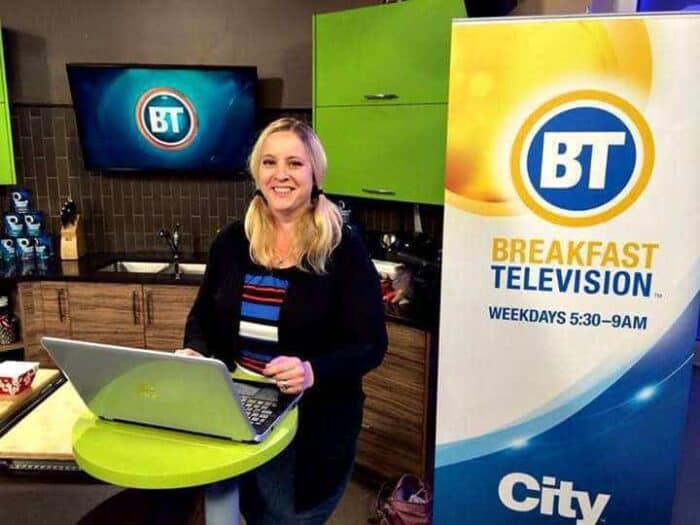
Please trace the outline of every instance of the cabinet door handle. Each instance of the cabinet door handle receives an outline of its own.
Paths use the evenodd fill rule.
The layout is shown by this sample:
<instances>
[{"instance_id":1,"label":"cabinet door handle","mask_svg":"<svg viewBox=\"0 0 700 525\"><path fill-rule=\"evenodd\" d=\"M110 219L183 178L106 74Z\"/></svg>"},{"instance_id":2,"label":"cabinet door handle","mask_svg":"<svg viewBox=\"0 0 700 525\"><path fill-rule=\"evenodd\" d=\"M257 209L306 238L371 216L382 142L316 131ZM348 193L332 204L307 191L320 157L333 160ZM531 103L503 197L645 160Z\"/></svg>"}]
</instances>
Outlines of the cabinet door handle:
<instances>
[{"instance_id":1,"label":"cabinet door handle","mask_svg":"<svg viewBox=\"0 0 700 525\"><path fill-rule=\"evenodd\" d=\"M137 291L133 291L132 294L132 308L133 312L134 324L137 325L141 323L139 323L138 306L138 295Z\"/></svg>"},{"instance_id":2,"label":"cabinet door handle","mask_svg":"<svg viewBox=\"0 0 700 525\"><path fill-rule=\"evenodd\" d=\"M153 295L151 291L146 291L146 321L149 326L153 323Z\"/></svg>"},{"instance_id":3,"label":"cabinet door handle","mask_svg":"<svg viewBox=\"0 0 700 525\"><path fill-rule=\"evenodd\" d=\"M63 289L57 289L57 300L59 319L60 322L63 323L64 319L63 303L62 299L63 293Z\"/></svg>"},{"instance_id":4,"label":"cabinet door handle","mask_svg":"<svg viewBox=\"0 0 700 525\"><path fill-rule=\"evenodd\" d=\"M378 189L372 188L362 188L362 191L369 194L386 195L395 195L396 192L393 190L376 188Z\"/></svg>"},{"instance_id":5,"label":"cabinet door handle","mask_svg":"<svg viewBox=\"0 0 700 525\"><path fill-rule=\"evenodd\" d=\"M365 94L364 97L367 100L390 100L397 99L399 98L397 94L389 93L378 93L376 94Z\"/></svg>"}]
</instances>

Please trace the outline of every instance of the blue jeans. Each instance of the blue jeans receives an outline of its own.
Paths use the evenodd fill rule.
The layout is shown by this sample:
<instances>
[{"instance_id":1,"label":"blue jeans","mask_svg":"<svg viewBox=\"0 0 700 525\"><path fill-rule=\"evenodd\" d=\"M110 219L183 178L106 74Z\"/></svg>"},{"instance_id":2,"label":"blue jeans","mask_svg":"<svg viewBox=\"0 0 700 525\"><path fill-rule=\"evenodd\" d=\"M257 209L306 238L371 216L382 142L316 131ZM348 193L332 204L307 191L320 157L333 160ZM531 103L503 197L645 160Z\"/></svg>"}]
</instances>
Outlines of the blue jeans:
<instances>
[{"instance_id":1,"label":"blue jeans","mask_svg":"<svg viewBox=\"0 0 700 525\"><path fill-rule=\"evenodd\" d=\"M335 509L343 494L351 477L351 470L330 497L315 507L301 512L295 512L294 475L295 453L295 447L293 443L279 455L254 471L244 476L241 480L240 507L248 525L324 525Z\"/></svg>"}]
</instances>

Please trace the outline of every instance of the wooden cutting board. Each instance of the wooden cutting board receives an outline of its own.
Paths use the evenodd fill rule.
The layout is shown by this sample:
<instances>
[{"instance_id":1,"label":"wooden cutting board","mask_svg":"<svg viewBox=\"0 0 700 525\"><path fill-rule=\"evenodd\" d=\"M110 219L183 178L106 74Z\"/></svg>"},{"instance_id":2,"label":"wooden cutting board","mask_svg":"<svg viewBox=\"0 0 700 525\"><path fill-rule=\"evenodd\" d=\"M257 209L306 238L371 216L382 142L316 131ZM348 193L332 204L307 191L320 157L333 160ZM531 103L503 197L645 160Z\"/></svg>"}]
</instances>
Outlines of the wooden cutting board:
<instances>
[{"instance_id":1,"label":"wooden cutting board","mask_svg":"<svg viewBox=\"0 0 700 525\"><path fill-rule=\"evenodd\" d=\"M0 459L35 459L74 460L71 442L73 424L86 409L84 404L70 383L66 382L26 416L6 434L0 438Z\"/></svg>"},{"instance_id":2,"label":"wooden cutting board","mask_svg":"<svg viewBox=\"0 0 700 525\"><path fill-rule=\"evenodd\" d=\"M56 369L39 369L30 388L19 394L14 396L0 395L0 419L14 412L41 392L42 388L58 377L59 373Z\"/></svg>"}]
</instances>

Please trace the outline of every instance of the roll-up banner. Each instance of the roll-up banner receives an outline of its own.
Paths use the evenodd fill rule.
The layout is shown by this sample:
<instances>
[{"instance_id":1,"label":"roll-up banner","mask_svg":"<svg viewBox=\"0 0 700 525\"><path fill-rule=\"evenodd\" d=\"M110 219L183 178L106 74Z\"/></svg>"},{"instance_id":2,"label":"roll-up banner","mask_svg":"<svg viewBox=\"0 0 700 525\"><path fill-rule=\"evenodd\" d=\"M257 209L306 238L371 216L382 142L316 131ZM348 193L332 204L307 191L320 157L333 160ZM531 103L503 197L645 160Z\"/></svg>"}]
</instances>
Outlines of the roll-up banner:
<instances>
[{"instance_id":1,"label":"roll-up banner","mask_svg":"<svg viewBox=\"0 0 700 525\"><path fill-rule=\"evenodd\" d=\"M454 21L452 36L446 164L445 222L438 383L434 518L436 524L493 524L660 525L669 524L691 377L700 285L700 16L689 14L472 21Z\"/></svg>"}]
</instances>

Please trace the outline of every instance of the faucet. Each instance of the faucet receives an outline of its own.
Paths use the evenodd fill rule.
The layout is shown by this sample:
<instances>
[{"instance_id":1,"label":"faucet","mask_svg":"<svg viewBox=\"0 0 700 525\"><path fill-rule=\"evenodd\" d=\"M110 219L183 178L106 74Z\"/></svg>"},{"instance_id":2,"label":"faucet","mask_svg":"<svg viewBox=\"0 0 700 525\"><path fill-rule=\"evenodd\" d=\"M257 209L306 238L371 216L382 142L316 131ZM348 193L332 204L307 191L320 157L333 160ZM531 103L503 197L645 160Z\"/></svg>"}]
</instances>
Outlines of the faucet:
<instances>
[{"instance_id":1,"label":"faucet","mask_svg":"<svg viewBox=\"0 0 700 525\"><path fill-rule=\"evenodd\" d=\"M163 228L159 232L159 237L163 238L166 242L172 253L173 258L173 262L177 264L180 256L180 251L179 247L181 238L180 225L179 223L176 223L173 229L172 233L168 230Z\"/></svg>"}]
</instances>

